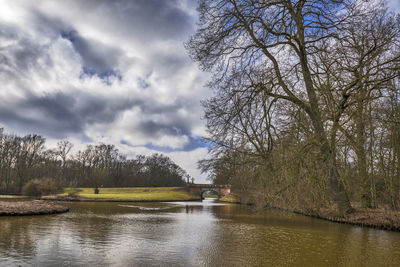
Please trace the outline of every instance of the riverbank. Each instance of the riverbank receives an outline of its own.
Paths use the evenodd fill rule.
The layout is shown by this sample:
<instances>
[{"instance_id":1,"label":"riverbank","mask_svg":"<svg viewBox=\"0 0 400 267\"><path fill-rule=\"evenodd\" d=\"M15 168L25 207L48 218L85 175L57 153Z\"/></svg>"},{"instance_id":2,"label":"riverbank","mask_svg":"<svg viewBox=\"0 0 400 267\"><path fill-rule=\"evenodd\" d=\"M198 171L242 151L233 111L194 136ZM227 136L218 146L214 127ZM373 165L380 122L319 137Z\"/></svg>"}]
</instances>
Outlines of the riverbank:
<instances>
[{"instance_id":1,"label":"riverbank","mask_svg":"<svg viewBox=\"0 0 400 267\"><path fill-rule=\"evenodd\" d=\"M201 200L201 197L186 191L184 187L135 187L131 188L99 188L99 193L95 194L95 188L65 188L63 193L55 195L42 197L43 200L68 201L97 202L155 202L178 201L188 201Z\"/></svg>"},{"instance_id":2,"label":"riverbank","mask_svg":"<svg viewBox=\"0 0 400 267\"><path fill-rule=\"evenodd\" d=\"M375 209L367 208L361 208L359 203L353 203L354 212L348 214L343 217L338 217L334 215L337 214L337 211L333 209L321 209L320 213L312 214L305 214L299 211L294 212L317 218L334 222L354 225L358 226L374 228L393 231L400 231L400 211L393 210L386 206L381 206Z\"/></svg>"},{"instance_id":3,"label":"riverbank","mask_svg":"<svg viewBox=\"0 0 400 267\"><path fill-rule=\"evenodd\" d=\"M386 207L380 207L375 209L363 208L359 207L357 203L352 207L354 208L353 212L348 214L343 217L336 216L337 212L333 209L321 209L321 211L312 213L308 213L298 210L291 210L279 208L276 209L284 210L290 212L323 220L339 223L372 228L392 231L396 231L400 232L400 211L395 211L390 209Z\"/></svg>"},{"instance_id":4,"label":"riverbank","mask_svg":"<svg viewBox=\"0 0 400 267\"><path fill-rule=\"evenodd\" d=\"M354 210L353 212L343 217L336 216L337 212L335 209L329 208L322 209L318 212L306 212L298 210L293 210L277 207L267 207L270 208L282 210L320 219L338 223L347 224L358 226L380 229L394 231L400 231L400 211L393 210L386 206L381 206L375 209L367 208L361 208L359 203L352 203ZM230 194L218 200L222 202L235 203L242 204L239 197L233 194Z\"/></svg>"},{"instance_id":5,"label":"riverbank","mask_svg":"<svg viewBox=\"0 0 400 267\"><path fill-rule=\"evenodd\" d=\"M44 215L62 213L69 211L69 208L64 206L55 204L50 202L38 200L34 200L32 201L0 201L0 216L16 216L39 215Z\"/></svg>"}]
</instances>

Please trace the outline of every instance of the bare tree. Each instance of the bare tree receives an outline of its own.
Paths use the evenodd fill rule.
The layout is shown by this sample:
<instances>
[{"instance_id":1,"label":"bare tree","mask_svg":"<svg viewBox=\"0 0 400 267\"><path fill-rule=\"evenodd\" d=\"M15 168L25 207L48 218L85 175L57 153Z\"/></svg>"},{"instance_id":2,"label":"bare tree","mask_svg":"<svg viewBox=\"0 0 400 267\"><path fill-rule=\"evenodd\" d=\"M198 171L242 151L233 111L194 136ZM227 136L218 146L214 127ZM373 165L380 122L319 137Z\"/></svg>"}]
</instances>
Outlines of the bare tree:
<instances>
[{"instance_id":1,"label":"bare tree","mask_svg":"<svg viewBox=\"0 0 400 267\"><path fill-rule=\"evenodd\" d=\"M60 165L64 168L66 164L67 158L67 157L69 153L73 147L73 145L70 141L66 140L62 140L57 143L58 153L61 158L62 162L62 165Z\"/></svg>"},{"instance_id":2,"label":"bare tree","mask_svg":"<svg viewBox=\"0 0 400 267\"><path fill-rule=\"evenodd\" d=\"M270 98L270 103L283 106L295 106L304 113L312 128L313 142L319 149L319 159L323 162L328 179L331 197L336 204L341 215L351 210L351 207L345 184L339 173L336 160L337 148L337 133L344 121L346 113L357 99L362 99L362 95L370 97L369 91L381 86L394 77L385 72L379 73L381 69L397 66L398 56L393 49L398 43L398 22L374 1L300 0L257 1L253 0L244 1L224 0L215 1L203 0L199 4L200 18L200 28L186 45L193 59L199 62L202 68L213 73L213 78L209 85L218 92L226 91L232 84L245 95L254 95L261 92ZM367 28L354 33L356 23L367 20L373 14L377 22L372 26L371 31ZM376 34L371 43L358 39L371 32ZM383 14L389 18L379 21L378 13ZM251 125L243 125L251 132ZM254 143L256 136L248 136ZM384 49L389 49L389 53L382 53Z\"/></svg>"}]
</instances>

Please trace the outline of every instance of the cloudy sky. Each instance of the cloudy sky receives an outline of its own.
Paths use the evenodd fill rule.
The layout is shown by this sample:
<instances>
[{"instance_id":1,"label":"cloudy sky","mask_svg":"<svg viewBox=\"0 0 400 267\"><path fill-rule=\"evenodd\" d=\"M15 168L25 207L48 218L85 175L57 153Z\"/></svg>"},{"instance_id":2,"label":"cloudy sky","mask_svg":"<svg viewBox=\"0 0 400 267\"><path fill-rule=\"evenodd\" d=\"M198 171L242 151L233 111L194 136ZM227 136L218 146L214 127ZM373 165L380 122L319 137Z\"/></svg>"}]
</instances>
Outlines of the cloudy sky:
<instances>
[{"instance_id":1,"label":"cloudy sky","mask_svg":"<svg viewBox=\"0 0 400 267\"><path fill-rule=\"evenodd\" d=\"M197 182L205 182L205 175L201 175L196 168L196 162L207 156L207 150L200 137L205 135L204 121L200 120L203 113L199 102L211 94L204 85L208 78L188 57L183 44L195 30L197 17L195 0L86 0L66 1L0 0L0 124L9 132L20 134L37 133L46 137L49 149L61 139L67 139L75 143L75 151L90 143L104 142L116 145L120 151L130 157L140 154L148 155L157 152L165 153L195 177ZM392 7L400 8L400 0L390 0Z\"/></svg>"},{"instance_id":2,"label":"cloudy sky","mask_svg":"<svg viewBox=\"0 0 400 267\"><path fill-rule=\"evenodd\" d=\"M189 58L183 44L195 30L197 18L196 1L175 0L95 1L88 0L72 1L0 1L0 124L9 132L20 134L37 133L46 136L48 147L52 147L61 139L68 139L75 144L75 150L81 149L88 143L104 142L116 145L123 154L133 157L137 154L165 153L195 177L197 182L205 182L205 178L196 168L196 162L207 155L207 150L200 137L205 133L204 123L201 119L202 109L199 102L210 93L204 86L207 78Z\"/></svg>"}]
</instances>

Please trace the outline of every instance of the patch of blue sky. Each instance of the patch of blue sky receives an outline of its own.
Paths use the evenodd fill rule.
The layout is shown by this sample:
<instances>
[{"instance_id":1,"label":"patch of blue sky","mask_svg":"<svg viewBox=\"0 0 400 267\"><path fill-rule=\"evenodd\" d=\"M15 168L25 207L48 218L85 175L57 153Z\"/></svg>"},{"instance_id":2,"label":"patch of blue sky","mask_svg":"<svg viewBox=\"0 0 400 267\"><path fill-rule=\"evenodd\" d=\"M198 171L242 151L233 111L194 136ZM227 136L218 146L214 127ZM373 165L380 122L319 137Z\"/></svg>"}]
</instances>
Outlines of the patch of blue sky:
<instances>
[{"instance_id":1,"label":"patch of blue sky","mask_svg":"<svg viewBox=\"0 0 400 267\"><path fill-rule=\"evenodd\" d=\"M189 143L182 148L173 148L166 146L160 146L149 143L149 144L144 145L144 147L150 150L154 150L160 152L167 153L180 151L189 152L187 151L192 151L199 148L210 148L210 143L200 137L190 137L189 139ZM120 143L124 145L127 145L131 147L140 147L143 145L133 145L128 142L124 140L121 140Z\"/></svg>"},{"instance_id":2,"label":"patch of blue sky","mask_svg":"<svg viewBox=\"0 0 400 267\"><path fill-rule=\"evenodd\" d=\"M120 81L122 80L122 76L119 72L112 70L110 70L102 72L98 72L91 68L89 68L83 67L80 76L81 79L85 77L86 76L95 76L99 77L102 81L108 85L111 85L113 80L115 80L115 78Z\"/></svg>"}]
</instances>

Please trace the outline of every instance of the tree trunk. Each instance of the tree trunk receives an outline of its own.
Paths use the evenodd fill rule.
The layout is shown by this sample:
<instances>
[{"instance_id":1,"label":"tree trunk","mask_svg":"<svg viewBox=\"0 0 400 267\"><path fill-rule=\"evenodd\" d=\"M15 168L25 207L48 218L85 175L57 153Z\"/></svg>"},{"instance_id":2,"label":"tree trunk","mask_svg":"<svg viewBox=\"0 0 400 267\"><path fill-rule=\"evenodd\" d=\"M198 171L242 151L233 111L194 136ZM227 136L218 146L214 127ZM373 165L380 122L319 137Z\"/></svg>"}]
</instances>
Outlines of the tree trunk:
<instances>
[{"instance_id":1,"label":"tree trunk","mask_svg":"<svg viewBox=\"0 0 400 267\"><path fill-rule=\"evenodd\" d=\"M358 101L358 104L356 114L356 139L355 150L357 158L357 163L359 180L360 194L360 201L361 207L366 208L371 208L371 202L370 189L371 187L367 169L367 162L365 146L366 140L365 133L364 110L363 101Z\"/></svg>"},{"instance_id":2,"label":"tree trunk","mask_svg":"<svg viewBox=\"0 0 400 267\"><path fill-rule=\"evenodd\" d=\"M321 156L324 161L328 175L329 182L329 186L331 197L334 202L337 206L338 210L338 215L343 216L348 213L352 211L352 207L347 193L343 182L340 177L336 162L336 151L335 147L336 137L335 139L336 134L332 131L331 141L331 145L329 142L325 132L319 111L315 109L314 114L309 114L320 146L320 150Z\"/></svg>"},{"instance_id":3,"label":"tree trunk","mask_svg":"<svg viewBox=\"0 0 400 267\"><path fill-rule=\"evenodd\" d=\"M372 109L371 104L370 102L369 109L369 117L368 115L369 123L369 136L370 140L368 149L369 159L369 173L370 177L371 195L371 207L373 208L377 208L377 201L376 182L374 170L374 155L373 146L375 138L374 137L374 127L372 117Z\"/></svg>"},{"instance_id":4,"label":"tree trunk","mask_svg":"<svg viewBox=\"0 0 400 267\"><path fill-rule=\"evenodd\" d=\"M327 144L322 146L321 151L322 155L326 159L325 164L326 162L329 178L329 183L331 195L332 199L337 206L338 210L338 215L342 217L353 210L347 193L343 182L340 177L336 163L336 156Z\"/></svg>"}]
</instances>

